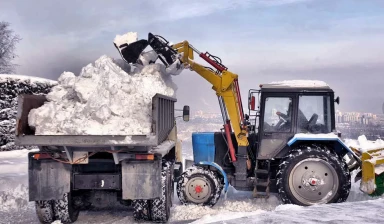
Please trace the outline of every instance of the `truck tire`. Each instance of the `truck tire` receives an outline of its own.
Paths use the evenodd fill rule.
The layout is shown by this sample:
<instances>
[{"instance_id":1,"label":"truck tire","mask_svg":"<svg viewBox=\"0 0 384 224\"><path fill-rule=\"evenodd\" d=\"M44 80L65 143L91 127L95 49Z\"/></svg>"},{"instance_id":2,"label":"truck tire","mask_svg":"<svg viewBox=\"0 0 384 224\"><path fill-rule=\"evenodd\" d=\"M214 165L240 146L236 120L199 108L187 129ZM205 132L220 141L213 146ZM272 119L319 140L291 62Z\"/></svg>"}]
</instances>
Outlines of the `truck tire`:
<instances>
[{"instance_id":1,"label":"truck tire","mask_svg":"<svg viewBox=\"0 0 384 224\"><path fill-rule=\"evenodd\" d=\"M169 173L171 180L171 187L170 192L171 200L170 198L171 203L171 207L173 206L174 194L175 182L174 167L175 163L173 162L170 163Z\"/></svg>"},{"instance_id":2,"label":"truck tire","mask_svg":"<svg viewBox=\"0 0 384 224\"><path fill-rule=\"evenodd\" d=\"M318 145L311 145L309 146L302 146L292 150L280 163L277 175L277 188L280 196L283 202L289 204L294 204L306 206L316 204L337 203L346 201L350 191L351 186L350 173L347 165L343 159L335 153L331 151L324 146Z\"/></svg>"},{"instance_id":3,"label":"truck tire","mask_svg":"<svg viewBox=\"0 0 384 224\"><path fill-rule=\"evenodd\" d=\"M59 220L63 223L72 223L76 221L78 217L79 213L79 210L75 209L72 202L72 198L70 193L66 193L63 195L63 199L59 200L54 200L53 203L53 209L55 217L55 220Z\"/></svg>"},{"instance_id":4,"label":"truck tire","mask_svg":"<svg viewBox=\"0 0 384 224\"><path fill-rule=\"evenodd\" d=\"M136 221L150 221L150 216L149 201L147 200L133 200L132 203L134 211L133 212L133 216Z\"/></svg>"},{"instance_id":5,"label":"truck tire","mask_svg":"<svg viewBox=\"0 0 384 224\"><path fill-rule=\"evenodd\" d=\"M171 163L169 162L163 162L161 176L161 197L150 201L151 213L151 218L153 222L167 222L170 216L170 210L172 203L172 189L171 191L173 179L172 178L173 175L171 173L173 172L172 167L173 167Z\"/></svg>"},{"instance_id":6,"label":"truck tire","mask_svg":"<svg viewBox=\"0 0 384 224\"><path fill-rule=\"evenodd\" d=\"M217 173L209 169L198 166L192 166L185 171L180 177L177 184L177 194L179 199L182 204L194 204L213 207L216 204L220 197L223 189L223 180L221 176Z\"/></svg>"},{"instance_id":7,"label":"truck tire","mask_svg":"<svg viewBox=\"0 0 384 224\"><path fill-rule=\"evenodd\" d=\"M53 210L52 201L48 200L44 201L36 201L35 203L35 207L36 213L40 222L41 223L45 224L52 223L54 220L54 214Z\"/></svg>"}]
</instances>

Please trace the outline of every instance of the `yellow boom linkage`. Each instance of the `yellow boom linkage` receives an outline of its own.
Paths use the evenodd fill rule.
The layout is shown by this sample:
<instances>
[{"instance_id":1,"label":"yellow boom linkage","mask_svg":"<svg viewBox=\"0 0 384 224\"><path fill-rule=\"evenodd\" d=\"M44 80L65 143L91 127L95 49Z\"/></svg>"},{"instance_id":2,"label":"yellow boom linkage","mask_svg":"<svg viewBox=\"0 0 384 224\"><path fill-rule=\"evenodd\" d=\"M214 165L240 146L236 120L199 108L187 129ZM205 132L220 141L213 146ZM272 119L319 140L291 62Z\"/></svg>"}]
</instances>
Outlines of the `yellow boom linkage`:
<instances>
[{"instance_id":1,"label":"yellow boom linkage","mask_svg":"<svg viewBox=\"0 0 384 224\"><path fill-rule=\"evenodd\" d=\"M226 67L209 58L209 55L201 53L191 46L188 41L185 41L172 45L172 48L182 55L180 59L186 68L189 68L197 73L210 83L212 84L212 88L216 93L219 99L219 103L222 99L221 110L222 108L223 117L227 119L224 124L231 155L231 159L234 163L236 160L233 145L229 136L230 128L225 124L231 123L238 145L239 146L248 147L249 143L247 138L248 136L248 131L246 126L244 123L244 115L241 103L241 99L238 84L238 75L228 71ZM218 70L216 72L194 61L194 52L198 53L198 55Z\"/></svg>"}]
</instances>

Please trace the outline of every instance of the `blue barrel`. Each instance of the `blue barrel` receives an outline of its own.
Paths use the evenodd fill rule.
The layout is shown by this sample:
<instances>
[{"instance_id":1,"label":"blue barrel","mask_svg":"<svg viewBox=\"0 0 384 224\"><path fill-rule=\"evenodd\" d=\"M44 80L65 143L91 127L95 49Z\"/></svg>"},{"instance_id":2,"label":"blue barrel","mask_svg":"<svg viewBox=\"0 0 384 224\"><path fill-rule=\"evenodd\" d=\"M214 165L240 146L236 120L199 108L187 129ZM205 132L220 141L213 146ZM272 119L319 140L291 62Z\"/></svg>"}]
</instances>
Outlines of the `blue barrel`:
<instances>
[{"instance_id":1,"label":"blue barrel","mask_svg":"<svg viewBox=\"0 0 384 224\"><path fill-rule=\"evenodd\" d=\"M199 132L195 133L192 133L192 143L193 149L194 163L197 163L201 161L214 162L215 154L214 132Z\"/></svg>"}]
</instances>

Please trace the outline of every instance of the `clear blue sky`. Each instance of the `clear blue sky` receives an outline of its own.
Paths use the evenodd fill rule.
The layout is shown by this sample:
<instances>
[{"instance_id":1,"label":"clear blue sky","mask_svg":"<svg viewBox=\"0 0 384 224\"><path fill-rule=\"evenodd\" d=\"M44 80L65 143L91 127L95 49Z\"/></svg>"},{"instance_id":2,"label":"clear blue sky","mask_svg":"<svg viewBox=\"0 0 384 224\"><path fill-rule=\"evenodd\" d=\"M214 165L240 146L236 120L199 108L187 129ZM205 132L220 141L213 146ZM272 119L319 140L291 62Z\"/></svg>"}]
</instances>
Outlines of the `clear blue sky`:
<instances>
[{"instance_id":1,"label":"clear blue sky","mask_svg":"<svg viewBox=\"0 0 384 224\"><path fill-rule=\"evenodd\" d=\"M12 0L0 0L0 19L11 23L12 27L23 39L17 47L18 74L52 78L56 79L63 71L79 72L81 68L104 54L118 58L119 56L112 42L115 35L135 31L139 33L140 38L146 38L149 31L163 36L173 42L178 42L186 39L201 51L208 51L221 57L229 69L239 75L243 98L246 101L248 88L255 88L261 83L291 79L316 79L328 82L341 98L341 105L337 108L346 111L366 111L381 113L381 106L384 100L384 1L378 0L260 0L237 1L233 0L155 1L106 1L98 0L66 1L36 0L32 1ZM218 111L217 100L209 85L197 75L187 71L174 79L178 86L178 105L190 104L193 110L204 109L208 111Z\"/></svg>"}]
</instances>

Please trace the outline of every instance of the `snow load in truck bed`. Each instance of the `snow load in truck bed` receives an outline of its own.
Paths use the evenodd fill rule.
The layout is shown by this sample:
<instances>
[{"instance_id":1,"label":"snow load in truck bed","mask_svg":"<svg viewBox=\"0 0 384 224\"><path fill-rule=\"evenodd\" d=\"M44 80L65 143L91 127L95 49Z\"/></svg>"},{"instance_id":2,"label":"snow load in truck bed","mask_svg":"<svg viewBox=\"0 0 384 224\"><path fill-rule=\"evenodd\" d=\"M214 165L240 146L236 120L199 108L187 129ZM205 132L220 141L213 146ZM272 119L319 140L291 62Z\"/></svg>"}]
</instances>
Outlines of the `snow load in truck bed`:
<instances>
[{"instance_id":1,"label":"snow load in truck bed","mask_svg":"<svg viewBox=\"0 0 384 224\"><path fill-rule=\"evenodd\" d=\"M167 74L165 66L161 64L153 64L142 66L138 65L132 66L126 63L122 60L115 60L107 56L101 56L99 59L83 68L79 76L75 76L72 72L66 72L62 73L58 80L58 83L47 96L48 101L41 107L31 110L28 117L29 125L36 130L36 135L147 135L151 133L152 115L152 97L157 94L161 94L172 97L176 97L176 86L173 82L171 76Z\"/></svg>"}]
</instances>

